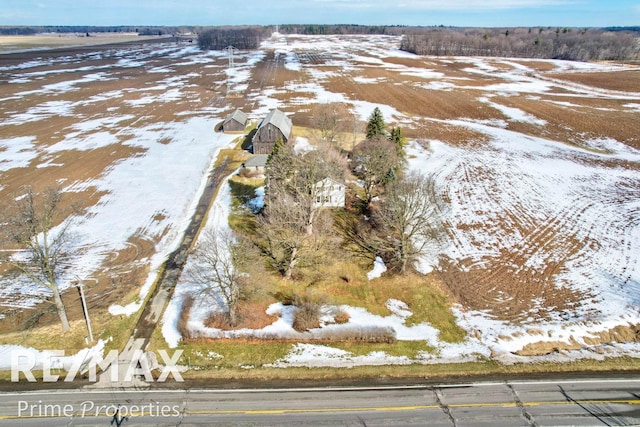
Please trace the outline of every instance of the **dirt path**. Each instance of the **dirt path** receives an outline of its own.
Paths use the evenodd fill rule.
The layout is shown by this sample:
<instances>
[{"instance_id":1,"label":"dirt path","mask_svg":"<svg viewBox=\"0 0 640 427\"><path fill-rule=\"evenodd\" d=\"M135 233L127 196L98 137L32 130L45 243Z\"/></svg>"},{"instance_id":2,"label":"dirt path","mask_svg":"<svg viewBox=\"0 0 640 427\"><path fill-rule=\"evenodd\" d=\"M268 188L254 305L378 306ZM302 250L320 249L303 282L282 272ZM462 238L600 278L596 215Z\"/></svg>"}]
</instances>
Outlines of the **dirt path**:
<instances>
[{"instance_id":1,"label":"dirt path","mask_svg":"<svg viewBox=\"0 0 640 427\"><path fill-rule=\"evenodd\" d=\"M136 351L144 351L148 345L152 334L157 326L166 307L172 296L188 257L192 245L205 222L206 215L221 183L227 174L228 159L214 169L208 176L206 187L200 198L195 211L177 249L169 255L157 280L151 295L143 309L142 313L136 324L131 336L118 356L119 373L120 377L118 382L113 382L108 371L104 372L96 383L88 385L91 388L136 387L144 387L149 386L136 376L127 381L123 375L132 361Z\"/></svg>"},{"instance_id":2,"label":"dirt path","mask_svg":"<svg viewBox=\"0 0 640 427\"><path fill-rule=\"evenodd\" d=\"M184 267L191 247L203 225L207 213L219 186L222 182L227 172L228 161L224 161L221 165L215 167L208 177L207 184L178 248L169 255L157 280L153 293L149 299L133 331L132 339L138 341L141 349L145 348L163 313L165 308L171 297Z\"/></svg>"}]
</instances>

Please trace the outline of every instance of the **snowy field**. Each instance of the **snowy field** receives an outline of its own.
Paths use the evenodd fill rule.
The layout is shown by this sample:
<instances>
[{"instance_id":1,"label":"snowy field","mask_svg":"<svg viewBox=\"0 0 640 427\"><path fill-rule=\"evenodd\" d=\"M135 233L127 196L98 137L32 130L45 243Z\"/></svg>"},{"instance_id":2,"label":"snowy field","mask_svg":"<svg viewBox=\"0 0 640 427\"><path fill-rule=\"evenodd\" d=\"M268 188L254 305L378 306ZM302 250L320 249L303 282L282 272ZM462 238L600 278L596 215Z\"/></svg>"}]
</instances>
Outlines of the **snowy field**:
<instances>
[{"instance_id":1,"label":"snowy field","mask_svg":"<svg viewBox=\"0 0 640 427\"><path fill-rule=\"evenodd\" d=\"M3 109L0 118L0 174L19 168L47 169L64 168L58 159L59 152L130 146L137 154L113 162L94 178L64 183L69 193L92 188L105 194L73 225L79 251L74 274L89 278L109 255L127 246L132 235L143 235L155 243L150 265L146 286L155 279L157 267L176 244L197 199L206 172L219 149L228 146L233 137L212 132L213 127L233 107L241 106L255 120L276 106L295 118L315 103L340 102L350 105L362 121L378 106L387 121L416 134L409 147L409 168L435 176L439 192L451 203L446 220L450 239L446 246L426 255L419 265L426 273L446 260L448 283L460 301L452 311L469 336L463 344L444 343L430 324L405 326L412 302L389 300L390 315L382 318L357 307L340 307L351 316L347 325L332 325L328 318L325 328L393 327L399 340L422 340L437 350L411 358L375 353L358 357L326 345L300 344L274 366L342 366L452 362L493 358L506 363L567 360L625 355L640 356L640 345L629 343L586 346L596 334L619 326L640 325L640 173L637 135L626 140L616 135L594 135L591 129L571 128L559 117L540 117L513 104L522 100L567 111L637 116L640 94L606 90L556 79L554 74L578 72L616 72L627 67L566 62L473 58L423 59L398 50L399 38L381 36L355 37L287 37L275 35L256 52L238 54L235 69L226 69L223 54L204 53L193 47L157 46L161 51L123 50L102 57L103 64L71 66L73 59L31 62L0 68L4 84L21 85L43 81L39 88L3 93L2 103L26 97L35 100L28 109ZM222 331L204 328L205 308L196 306L189 327L210 336L294 335L290 307L269 307L280 318L262 331ZM171 348L181 340L176 325L182 301L195 285L181 281L163 318L162 333ZM71 121L52 143L39 135L32 135L20 124L37 122L63 116ZM31 305L41 292L16 282L3 284L1 296L5 304ZM274 76L280 69L298 76L278 85L266 78L256 81L254 70L273 51L275 55ZM229 190L225 185L211 210L207 228L225 229L230 202ZM127 69L146 69L151 79L136 89L105 84ZM530 358L513 354L528 345L545 341L564 343L573 349ZM460 95L460 104L474 109L433 113L420 102ZM464 143L420 135L420 126L445 127L473 137ZM197 88L205 79L220 95L229 94L234 104L204 98L208 92ZM75 100L65 97L89 85L98 80L106 89ZM411 104L404 105L389 91L411 90ZM82 113L91 103L106 107L109 114ZM384 272L379 264L372 268L371 281ZM561 139L562 132L579 135L574 139ZM173 109L169 116L160 113L163 105ZM540 73L541 62L552 71Z\"/></svg>"},{"instance_id":2,"label":"snowy field","mask_svg":"<svg viewBox=\"0 0 640 427\"><path fill-rule=\"evenodd\" d=\"M491 59L463 59L475 66L466 71L503 80L491 85L472 87L478 101L499 112L494 120L473 120L461 117L453 121L422 117L436 125L441 122L481 134L486 143L479 147L462 147L438 140L412 141L408 149L410 169L435 174L439 191L450 200L451 209L446 219L451 239L447 246L426 255L419 266L428 273L444 255L466 271L509 262L513 264L499 267L514 270L513 275L522 274L537 285L524 290L530 295L500 291L486 305L492 309L477 310L460 304L452 310L470 337L462 344L448 344L438 339L438 331L428 324L406 327L403 320L411 314L405 302L389 300L392 316L376 316L356 307L339 307L351 316L347 325L331 325L330 319L323 329L363 327L369 325L394 328L399 340L424 340L437 351L411 359L378 353L359 357L324 345L301 344L274 366L354 366L360 364L432 363L493 358L506 362L566 361L578 358L601 358L617 355L640 355L638 344L589 345L587 339L618 326L640 324L639 278L640 234L639 151L612 138L585 138L585 148L509 130L509 123L520 122L543 128L548 122L522 110L491 101L494 96L531 96L553 92L556 85L548 79L530 77L533 71L524 60L498 61L511 65L511 70L497 69ZM387 63L384 59L413 57L394 48L396 39L375 36L352 44L340 37L302 38L275 38L263 44L263 49L274 49L285 61L285 69L305 72L311 78L301 83L290 81L285 88L271 88L261 93L247 93L268 108L276 105L268 97L284 91L309 93L309 98L291 98L294 105L318 102L343 102L351 105L364 121L376 105L381 108L386 119L410 127L417 120L392 106L351 99L346 94L329 91L323 84L335 74L377 66L400 75L412 75L427 79L429 90L452 90L456 84L442 72ZM261 330L220 331L202 326L207 313L196 310L188 327L208 337L248 337L276 334L293 339L291 307L270 307L270 313L279 314L277 322ZM180 337L175 327L181 299L192 285L183 282L165 317L163 331L170 346L176 346ZM640 94L623 94L575 85L575 106L585 97L621 99L625 104L622 109L628 111ZM513 354L528 345L545 341L565 343L579 349L561 351L546 356L526 357ZM556 73L576 71L604 72L622 67L544 60ZM566 307L553 306L553 289L566 289L584 297L582 301L568 301ZM517 297L528 301L513 306L526 308L506 316L499 309ZM331 58L318 65L304 59L333 52ZM359 85L376 84L379 80L356 76ZM384 271L377 262L369 276L372 280ZM224 223L209 223L209 227L226 227ZM335 66L341 71L324 71Z\"/></svg>"},{"instance_id":3,"label":"snowy field","mask_svg":"<svg viewBox=\"0 0 640 427\"><path fill-rule=\"evenodd\" d=\"M92 283L94 275L104 273L104 263L130 248L139 255L132 262L149 267L148 279L139 294L142 299L155 277L158 268L177 244L192 214L212 163L220 149L228 146L235 137L214 132L214 126L224 118L223 108L213 108L194 102L189 79L195 75L179 72L188 65L214 63L220 54L203 54L197 48L158 45L155 51L136 47L98 52L89 58L85 56L44 59L0 67L3 82L15 92L3 91L0 121L0 172L4 172L2 184L18 181L6 172L23 172L34 181L42 179L40 173L57 177L56 181L70 197L85 192L103 195L80 216L72 217L69 231L73 238L71 252L76 254L68 274L61 279L62 289L78 278ZM28 307L42 300L43 290L19 280L3 277L0 289L0 299L5 306ZM117 80L132 67L144 74L148 69L153 80L145 81L143 87L124 84L120 90L96 91L88 98L78 94ZM116 159L85 179L75 178L76 169L87 167L66 160L70 157L89 163L95 151ZM150 120L168 102L181 106L168 119ZM157 55L171 57L171 68L158 69L153 63ZM153 249L144 253L131 240L150 242ZM40 133L40 127L56 127L55 136ZM26 99L27 109L15 109L21 99ZM3 189L5 198L18 188ZM20 90L26 84L32 89ZM99 65L85 65L95 61ZM64 125L56 125L64 118Z\"/></svg>"}]
</instances>

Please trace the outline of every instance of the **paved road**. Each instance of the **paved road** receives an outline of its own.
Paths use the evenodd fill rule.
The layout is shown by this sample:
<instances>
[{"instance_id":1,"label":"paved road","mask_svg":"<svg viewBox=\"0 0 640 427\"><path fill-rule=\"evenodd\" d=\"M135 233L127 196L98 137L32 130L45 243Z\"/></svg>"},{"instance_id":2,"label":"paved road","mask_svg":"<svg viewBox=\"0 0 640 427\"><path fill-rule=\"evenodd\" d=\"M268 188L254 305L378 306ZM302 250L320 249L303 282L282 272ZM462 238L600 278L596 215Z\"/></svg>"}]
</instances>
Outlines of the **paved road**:
<instances>
[{"instance_id":1,"label":"paved road","mask_svg":"<svg viewBox=\"0 0 640 427\"><path fill-rule=\"evenodd\" d=\"M640 376L628 379L480 383L461 385L417 386L377 388L354 388L267 390L97 390L15 393L0 393L0 424L8 426L81 426L109 425L119 404L122 414L132 413L122 424L128 426L154 425L295 426L475 426L623 426L640 425Z\"/></svg>"}]
</instances>

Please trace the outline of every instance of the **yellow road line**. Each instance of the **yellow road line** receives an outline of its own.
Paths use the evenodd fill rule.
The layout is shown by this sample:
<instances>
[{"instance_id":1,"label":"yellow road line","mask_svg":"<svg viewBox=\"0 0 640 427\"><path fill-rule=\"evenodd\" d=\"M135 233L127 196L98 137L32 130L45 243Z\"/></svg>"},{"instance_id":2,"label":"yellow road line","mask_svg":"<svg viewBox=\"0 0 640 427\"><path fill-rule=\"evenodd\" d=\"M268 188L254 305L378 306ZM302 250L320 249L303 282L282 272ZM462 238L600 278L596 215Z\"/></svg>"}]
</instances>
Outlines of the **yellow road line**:
<instances>
[{"instance_id":1,"label":"yellow road line","mask_svg":"<svg viewBox=\"0 0 640 427\"><path fill-rule=\"evenodd\" d=\"M339 408L319 408L283 409L213 410L188 410L183 413L189 415L276 415L300 413L326 413L359 412L369 411L378 412L409 411L439 409L440 405L434 404L432 405L397 406L373 407ZM624 405L640 405L640 399L617 399L611 400L552 401L544 402L523 402L523 407L534 406L541 406L574 405L578 404L585 405L619 404ZM500 407L505 408L519 406L514 402L496 403L469 403L447 404L448 408L495 408ZM0 420L9 419L54 418L65 417L61 414L53 415L0 415ZM157 412L147 411L139 411L128 414L130 416L157 416ZM84 417L104 417L113 415L104 412L96 413L92 412L84 415Z\"/></svg>"},{"instance_id":2,"label":"yellow road line","mask_svg":"<svg viewBox=\"0 0 640 427\"><path fill-rule=\"evenodd\" d=\"M434 404L434 405L375 407L337 408L318 408L296 409L256 410L189 410L185 411L186 414L197 415L228 415L241 414L245 415L264 414L306 413L343 412L347 412L378 411L382 412L401 411L407 411L431 409L440 409L440 405ZM523 406L564 405L574 405L579 403L584 405L613 404L640 405L640 399L621 399L617 400L599 400L579 401L575 402L571 401L531 402L523 403ZM445 405L450 408L462 408L485 407L489 408L496 407L516 407L519 405L514 402L504 402L502 403L481 403L471 404L463 403Z\"/></svg>"}]
</instances>

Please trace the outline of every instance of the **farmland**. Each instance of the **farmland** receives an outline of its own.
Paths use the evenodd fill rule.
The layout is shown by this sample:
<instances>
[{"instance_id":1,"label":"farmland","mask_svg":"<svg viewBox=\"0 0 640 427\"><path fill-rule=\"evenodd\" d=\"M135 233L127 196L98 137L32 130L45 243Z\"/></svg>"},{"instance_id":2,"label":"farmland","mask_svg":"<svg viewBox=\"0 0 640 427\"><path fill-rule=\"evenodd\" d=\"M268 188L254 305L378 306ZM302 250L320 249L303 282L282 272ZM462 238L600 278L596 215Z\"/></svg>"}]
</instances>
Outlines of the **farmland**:
<instances>
[{"instance_id":1,"label":"farmland","mask_svg":"<svg viewBox=\"0 0 640 427\"><path fill-rule=\"evenodd\" d=\"M434 176L438 191L449 204L445 216L447 239L424 256L418 268L442 286L458 324L468 333L463 343L449 344L439 339L437 330L428 324L413 329L402 324L405 307L392 304L386 321L350 306L350 318L395 325L407 339L422 340L439 351L436 356L423 356L423 361L472 360L480 356L522 362L527 354L561 360L593 354L638 354L635 329L640 323L640 171L640 140L637 123L640 110L640 68L624 65L498 58L419 57L399 50L400 38L389 36L274 36L255 51L238 53L231 69L225 52L204 52L187 43L160 43L98 48L60 55L36 53L7 54L0 57L0 199L6 205L28 184L40 189L57 182L81 209L73 221L75 267L62 279L66 288L78 276L91 285L90 308L99 312L124 313L136 309L189 220L208 170L221 149L237 146L236 136L213 132L216 125L238 107L257 121L275 106L288 113L297 127L310 127L312 105L336 102L348 105L361 122L378 106L387 123L400 126L410 141L408 167ZM16 332L32 322L32 313L42 306L43 292L20 280L2 277L0 333ZM313 365L329 364L406 363L403 357L341 359L345 352L302 343L280 362L287 366L305 365L313 353ZM66 292L73 319L80 319L76 293ZM174 337L175 306L169 305L174 318L165 318L165 337ZM620 343L625 343L583 350L588 345ZM222 191L219 202L229 195Z\"/></svg>"}]
</instances>

